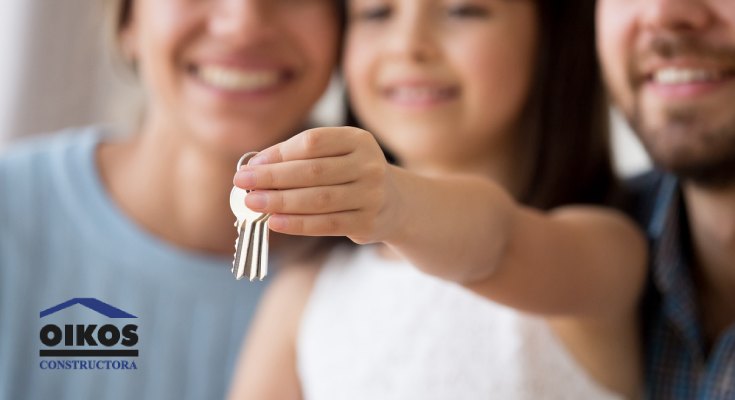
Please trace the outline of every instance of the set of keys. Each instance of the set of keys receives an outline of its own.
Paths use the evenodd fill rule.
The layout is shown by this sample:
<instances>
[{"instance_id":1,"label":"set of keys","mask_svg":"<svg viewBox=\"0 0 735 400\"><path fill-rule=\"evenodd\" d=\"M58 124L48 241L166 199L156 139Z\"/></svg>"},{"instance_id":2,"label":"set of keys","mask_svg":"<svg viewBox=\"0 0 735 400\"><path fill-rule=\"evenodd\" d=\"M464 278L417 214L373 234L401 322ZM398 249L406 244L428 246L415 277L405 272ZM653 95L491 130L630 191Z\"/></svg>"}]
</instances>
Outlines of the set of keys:
<instances>
[{"instance_id":1,"label":"set of keys","mask_svg":"<svg viewBox=\"0 0 735 400\"><path fill-rule=\"evenodd\" d=\"M237 219L235 225L238 232L238 237L235 243L236 250L231 271L239 281L247 274L252 282L256 277L260 280L264 279L268 272L268 253L269 231L267 224L270 214L256 212L249 209L245 204L245 197L249 191L234 186L230 195L230 207ZM237 164L236 171L239 171L240 167L248 162L258 152L250 152L242 156Z\"/></svg>"}]
</instances>

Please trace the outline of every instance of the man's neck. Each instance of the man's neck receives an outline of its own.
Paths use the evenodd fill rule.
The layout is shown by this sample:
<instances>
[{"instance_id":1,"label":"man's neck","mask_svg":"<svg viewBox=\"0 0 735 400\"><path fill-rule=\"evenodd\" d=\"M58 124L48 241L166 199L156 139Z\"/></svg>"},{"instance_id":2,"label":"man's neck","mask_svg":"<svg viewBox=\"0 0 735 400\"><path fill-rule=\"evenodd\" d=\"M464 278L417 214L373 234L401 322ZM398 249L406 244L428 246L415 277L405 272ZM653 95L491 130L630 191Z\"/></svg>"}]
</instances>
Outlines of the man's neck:
<instances>
[{"instance_id":1,"label":"man's neck","mask_svg":"<svg viewBox=\"0 0 735 400\"><path fill-rule=\"evenodd\" d=\"M684 184L684 195L687 209L694 261L696 266L695 276L704 327L703 333L709 343L714 343L721 333L735 322L735 187L715 190L690 184Z\"/></svg>"}]
</instances>

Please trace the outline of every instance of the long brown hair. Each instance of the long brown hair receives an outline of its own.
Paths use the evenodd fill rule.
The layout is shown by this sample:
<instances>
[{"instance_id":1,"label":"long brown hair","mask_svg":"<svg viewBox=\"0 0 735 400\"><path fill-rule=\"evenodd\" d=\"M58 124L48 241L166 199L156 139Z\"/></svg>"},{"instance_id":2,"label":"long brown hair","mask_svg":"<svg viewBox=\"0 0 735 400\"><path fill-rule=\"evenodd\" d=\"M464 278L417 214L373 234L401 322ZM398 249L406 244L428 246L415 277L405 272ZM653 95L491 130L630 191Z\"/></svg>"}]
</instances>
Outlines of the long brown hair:
<instances>
[{"instance_id":1,"label":"long brown hair","mask_svg":"<svg viewBox=\"0 0 735 400\"><path fill-rule=\"evenodd\" d=\"M613 200L617 185L612 168L609 129L609 112L595 48L595 0L537 0L540 19L539 57L532 90L522 116L522 136L526 153L523 158L529 163L527 185L519 201L539 208L546 209L569 203L605 203Z\"/></svg>"}]
</instances>

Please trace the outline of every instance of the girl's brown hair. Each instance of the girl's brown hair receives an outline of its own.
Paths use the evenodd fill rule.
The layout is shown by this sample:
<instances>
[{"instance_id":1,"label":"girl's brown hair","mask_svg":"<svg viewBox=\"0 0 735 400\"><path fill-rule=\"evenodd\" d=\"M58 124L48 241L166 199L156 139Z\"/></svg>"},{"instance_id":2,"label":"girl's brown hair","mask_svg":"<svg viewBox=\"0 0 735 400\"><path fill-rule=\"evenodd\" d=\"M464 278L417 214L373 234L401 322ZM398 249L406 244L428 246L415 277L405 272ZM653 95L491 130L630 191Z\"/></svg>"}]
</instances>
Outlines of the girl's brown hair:
<instances>
[{"instance_id":1,"label":"girl's brown hair","mask_svg":"<svg viewBox=\"0 0 735 400\"><path fill-rule=\"evenodd\" d=\"M617 185L612 168L609 129L609 112L595 48L595 0L537 0L540 19L539 57L532 90L521 120L525 126L521 133L526 151L522 158L528 162L526 188L519 199L526 204L544 209L572 203L609 203L616 197Z\"/></svg>"}]
</instances>

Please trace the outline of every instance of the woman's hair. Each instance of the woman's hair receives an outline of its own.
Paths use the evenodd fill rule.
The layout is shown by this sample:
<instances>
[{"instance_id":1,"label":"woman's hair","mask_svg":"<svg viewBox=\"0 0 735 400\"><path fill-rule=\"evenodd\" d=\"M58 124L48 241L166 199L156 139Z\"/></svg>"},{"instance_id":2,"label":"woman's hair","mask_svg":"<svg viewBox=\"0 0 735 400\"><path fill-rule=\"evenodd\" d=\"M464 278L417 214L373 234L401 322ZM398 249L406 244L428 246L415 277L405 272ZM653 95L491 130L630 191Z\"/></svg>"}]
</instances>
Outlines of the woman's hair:
<instances>
[{"instance_id":1,"label":"woman's hair","mask_svg":"<svg viewBox=\"0 0 735 400\"><path fill-rule=\"evenodd\" d=\"M135 62L125 52L120 37L121 31L129 24L132 17L133 0L105 0L104 9L105 14L104 19L104 36L105 44L104 48L108 51L115 67L123 66L127 67L130 71L134 71L135 67Z\"/></svg>"},{"instance_id":2,"label":"woman's hair","mask_svg":"<svg viewBox=\"0 0 735 400\"><path fill-rule=\"evenodd\" d=\"M596 55L594 22L595 0L536 0L539 18L537 60L530 92L520 116L520 129L518 135L520 154L514 158L525 164L520 167L523 190L518 195L518 201L543 210L570 203L611 203L618 200L616 179L612 170L609 134L608 106ZM347 124L359 126L359 122L350 106L347 108ZM384 150L388 159L395 161L390 152Z\"/></svg>"},{"instance_id":3,"label":"woman's hair","mask_svg":"<svg viewBox=\"0 0 735 400\"><path fill-rule=\"evenodd\" d=\"M609 111L595 48L595 0L538 0L539 23L538 60L530 95L521 117L522 160L528 161L525 190L518 199L526 204L544 209L571 203L609 203L617 196L616 181L612 168L609 129Z\"/></svg>"}]
</instances>

